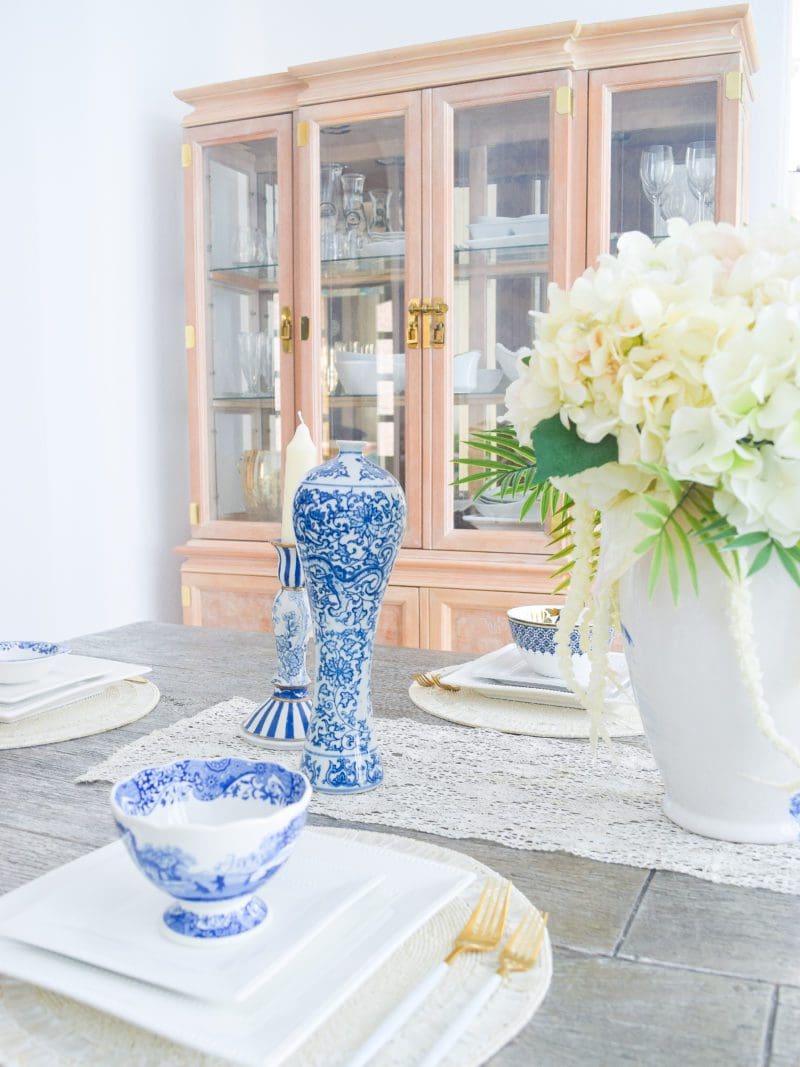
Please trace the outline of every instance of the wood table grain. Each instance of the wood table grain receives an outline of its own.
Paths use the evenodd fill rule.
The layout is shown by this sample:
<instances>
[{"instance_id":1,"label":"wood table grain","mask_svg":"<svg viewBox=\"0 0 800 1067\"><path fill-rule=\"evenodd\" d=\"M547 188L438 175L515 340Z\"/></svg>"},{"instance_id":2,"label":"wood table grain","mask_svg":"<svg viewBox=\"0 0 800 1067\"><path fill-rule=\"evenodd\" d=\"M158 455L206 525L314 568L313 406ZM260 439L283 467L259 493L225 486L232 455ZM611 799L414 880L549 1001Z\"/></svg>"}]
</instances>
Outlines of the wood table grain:
<instances>
[{"instance_id":1,"label":"wood table grain","mask_svg":"<svg viewBox=\"0 0 800 1067\"><path fill-rule=\"evenodd\" d=\"M800 901L795 897L765 891L716 885L683 875L601 863L565 854L515 850L485 841L445 839L432 834L405 832L409 836L469 854L510 878L551 917L555 972L549 996L531 1023L491 1061L497 1067L558 1067L630 1064L652 1067L800 1067ZM69 641L76 652L150 664L163 697L156 709L142 720L106 734L35 748L0 752L0 892L11 890L29 879L114 839L105 783L76 785L73 779L125 743L234 695L263 700L276 664L270 635L142 622ZM458 655L381 647L375 653L373 688L377 715L432 719L415 708L406 694L411 673L458 661ZM317 816L318 825L343 824Z\"/></svg>"}]
</instances>

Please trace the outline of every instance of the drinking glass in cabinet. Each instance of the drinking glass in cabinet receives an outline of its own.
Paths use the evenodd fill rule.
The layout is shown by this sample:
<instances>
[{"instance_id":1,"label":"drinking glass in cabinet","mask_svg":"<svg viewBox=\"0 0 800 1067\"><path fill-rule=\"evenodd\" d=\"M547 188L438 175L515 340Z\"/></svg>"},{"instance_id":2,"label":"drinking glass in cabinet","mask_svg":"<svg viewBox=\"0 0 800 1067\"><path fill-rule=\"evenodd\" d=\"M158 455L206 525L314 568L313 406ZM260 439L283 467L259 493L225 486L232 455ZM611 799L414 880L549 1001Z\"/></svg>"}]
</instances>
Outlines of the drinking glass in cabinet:
<instances>
[{"instance_id":1,"label":"drinking glass in cabinet","mask_svg":"<svg viewBox=\"0 0 800 1067\"><path fill-rule=\"evenodd\" d=\"M689 189L699 202L699 219L703 220L713 216L713 197L716 175L716 154L714 141L700 140L689 143L686 150L686 173Z\"/></svg>"},{"instance_id":2,"label":"drinking glass in cabinet","mask_svg":"<svg viewBox=\"0 0 800 1067\"><path fill-rule=\"evenodd\" d=\"M715 82L710 81L656 88L619 90L611 93L611 154L610 158L609 211L612 252L621 233L636 230L656 238L666 235L666 219L678 216L694 222L703 210L703 217L713 217L714 158L717 129L717 91ZM693 144L707 146L705 150L689 151ZM697 183L690 173L690 160L697 176Z\"/></svg>"},{"instance_id":3,"label":"drinking glass in cabinet","mask_svg":"<svg viewBox=\"0 0 800 1067\"><path fill-rule=\"evenodd\" d=\"M672 149L669 145L658 144L650 146L642 151L640 163L640 176L643 190L648 199L654 207L661 211L663 198L673 180L674 168L674 161Z\"/></svg>"}]
</instances>

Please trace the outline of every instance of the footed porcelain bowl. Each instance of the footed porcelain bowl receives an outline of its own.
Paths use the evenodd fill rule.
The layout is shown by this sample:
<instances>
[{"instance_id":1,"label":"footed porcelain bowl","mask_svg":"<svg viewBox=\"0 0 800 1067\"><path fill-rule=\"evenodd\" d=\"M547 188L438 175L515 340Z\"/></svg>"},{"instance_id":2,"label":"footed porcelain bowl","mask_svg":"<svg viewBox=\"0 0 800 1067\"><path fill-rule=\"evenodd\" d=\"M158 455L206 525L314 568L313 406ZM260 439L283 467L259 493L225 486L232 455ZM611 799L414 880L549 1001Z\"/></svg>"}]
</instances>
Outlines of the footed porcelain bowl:
<instances>
[{"instance_id":1,"label":"footed porcelain bowl","mask_svg":"<svg viewBox=\"0 0 800 1067\"><path fill-rule=\"evenodd\" d=\"M556 605L531 605L510 609L507 613L510 628L513 639L523 657L537 673L551 677L561 677L556 654L556 630L560 612L560 607ZM571 655L582 654L579 631L577 627L571 631L569 645Z\"/></svg>"},{"instance_id":2,"label":"footed porcelain bowl","mask_svg":"<svg viewBox=\"0 0 800 1067\"><path fill-rule=\"evenodd\" d=\"M111 805L116 825L135 864L156 887L178 900L162 914L166 932L180 941L211 942L256 930L268 915L267 905L255 893L287 860L306 819L312 789L306 777L276 763L233 758L211 760L187 759L164 766L148 767L111 787Z\"/></svg>"}]
</instances>

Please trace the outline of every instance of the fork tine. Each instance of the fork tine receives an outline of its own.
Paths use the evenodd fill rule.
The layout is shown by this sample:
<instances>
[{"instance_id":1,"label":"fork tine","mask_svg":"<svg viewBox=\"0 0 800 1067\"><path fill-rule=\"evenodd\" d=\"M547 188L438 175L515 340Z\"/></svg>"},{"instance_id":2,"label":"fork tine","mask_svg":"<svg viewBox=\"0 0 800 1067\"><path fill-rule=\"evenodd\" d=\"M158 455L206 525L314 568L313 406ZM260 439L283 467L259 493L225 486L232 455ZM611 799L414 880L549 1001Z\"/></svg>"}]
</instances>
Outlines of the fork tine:
<instances>
[{"instance_id":1,"label":"fork tine","mask_svg":"<svg viewBox=\"0 0 800 1067\"><path fill-rule=\"evenodd\" d=\"M546 912L540 915L535 909L531 909L526 914L504 948L501 954L499 973L504 974L511 970L528 970L532 968L539 956L549 916Z\"/></svg>"},{"instance_id":2,"label":"fork tine","mask_svg":"<svg viewBox=\"0 0 800 1067\"><path fill-rule=\"evenodd\" d=\"M496 890L492 900L491 909L487 911L481 930L482 935L486 937L494 936L499 940L502 936L507 914L511 885L507 882L504 893L502 883L496 886Z\"/></svg>"},{"instance_id":3,"label":"fork tine","mask_svg":"<svg viewBox=\"0 0 800 1067\"><path fill-rule=\"evenodd\" d=\"M487 901L493 889L494 885L491 880L487 880L476 905L471 914L465 927L465 930L469 930L470 934L478 934L483 915L487 906Z\"/></svg>"}]
</instances>

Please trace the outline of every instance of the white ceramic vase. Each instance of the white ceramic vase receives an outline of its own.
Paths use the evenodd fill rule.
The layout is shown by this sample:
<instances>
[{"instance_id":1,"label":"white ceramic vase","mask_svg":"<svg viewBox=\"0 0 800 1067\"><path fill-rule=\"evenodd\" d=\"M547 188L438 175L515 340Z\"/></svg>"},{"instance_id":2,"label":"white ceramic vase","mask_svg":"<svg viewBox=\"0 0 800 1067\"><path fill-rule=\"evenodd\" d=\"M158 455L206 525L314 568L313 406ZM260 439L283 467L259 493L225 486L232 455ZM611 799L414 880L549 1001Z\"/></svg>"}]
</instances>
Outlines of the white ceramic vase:
<instances>
[{"instance_id":1,"label":"white ceramic vase","mask_svg":"<svg viewBox=\"0 0 800 1067\"><path fill-rule=\"evenodd\" d=\"M623 577L620 589L621 619L632 683L650 747L665 783L664 811L675 823L692 832L728 841L758 843L782 843L800 840L800 768L778 750L759 728L743 679L729 624L729 595L726 580L706 552L697 550L700 594L696 597L684 572L679 603L676 608L664 575L651 601L647 596L648 559L639 563ZM800 630L800 592L779 563L772 562L750 580L756 650L763 673L765 694L779 734L800 748L800 668L797 655L797 637Z\"/></svg>"}]
</instances>

